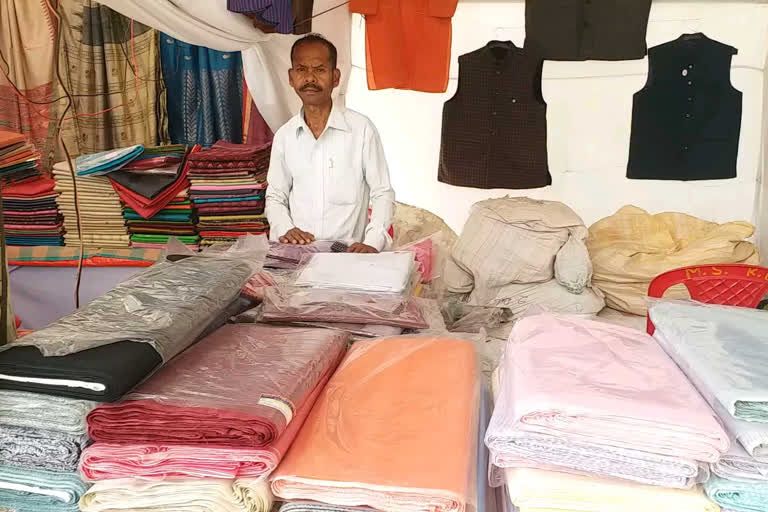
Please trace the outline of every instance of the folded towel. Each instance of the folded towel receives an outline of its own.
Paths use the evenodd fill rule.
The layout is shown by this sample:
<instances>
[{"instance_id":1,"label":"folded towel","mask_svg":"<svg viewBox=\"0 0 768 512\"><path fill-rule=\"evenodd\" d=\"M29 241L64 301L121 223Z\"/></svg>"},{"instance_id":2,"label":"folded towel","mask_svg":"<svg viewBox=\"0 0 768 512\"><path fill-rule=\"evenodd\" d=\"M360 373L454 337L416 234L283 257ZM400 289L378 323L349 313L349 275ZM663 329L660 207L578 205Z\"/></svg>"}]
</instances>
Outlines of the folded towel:
<instances>
[{"instance_id":1,"label":"folded towel","mask_svg":"<svg viewBox=\"0 0 768 512\"><path fill-rule=\"evenodd\" d=\"M704 488L708 496L715 502L723 507L742 512L768 512L768 484L765 482L743 482L731 480L727 480L714 475L709 481L704 484Z\"/></svg>"},{"instance_id":2,"label":"folded towel","mask_svg":"<svg viewBox=\"0 0 768 512\"><path fill-rule=\"evenodd\" d=\"M74 399L29 392L0 390L0 420L3 424L36 429L50 429L76 436L87 433L86 415L99 404L95 401Z\"/></svg>"}]
</instances>

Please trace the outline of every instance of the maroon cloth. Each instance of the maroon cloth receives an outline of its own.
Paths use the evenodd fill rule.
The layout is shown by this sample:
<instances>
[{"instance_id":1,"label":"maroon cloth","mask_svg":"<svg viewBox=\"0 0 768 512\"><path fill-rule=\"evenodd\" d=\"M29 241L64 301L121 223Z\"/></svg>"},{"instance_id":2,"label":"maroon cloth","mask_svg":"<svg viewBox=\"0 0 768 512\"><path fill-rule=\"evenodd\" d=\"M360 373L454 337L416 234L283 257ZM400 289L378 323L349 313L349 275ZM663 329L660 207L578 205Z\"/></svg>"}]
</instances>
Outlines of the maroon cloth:
<instances>
[{"instance_id":1,"label":"maroon cloth","mask_svg":"<svg viewBox=\"0 0 768 512\"><path fill-rule=\"evenodd\" d=\"M121 402L99 406L87 416L90 437L97 441L126 443L203 444L209 446L267 447L280 437L293 417L323 378L334 371L349 339L348 334L322 329L277 327L257 324L230 324L224 326L171 361Z\"/></svg>"}]
</instances>

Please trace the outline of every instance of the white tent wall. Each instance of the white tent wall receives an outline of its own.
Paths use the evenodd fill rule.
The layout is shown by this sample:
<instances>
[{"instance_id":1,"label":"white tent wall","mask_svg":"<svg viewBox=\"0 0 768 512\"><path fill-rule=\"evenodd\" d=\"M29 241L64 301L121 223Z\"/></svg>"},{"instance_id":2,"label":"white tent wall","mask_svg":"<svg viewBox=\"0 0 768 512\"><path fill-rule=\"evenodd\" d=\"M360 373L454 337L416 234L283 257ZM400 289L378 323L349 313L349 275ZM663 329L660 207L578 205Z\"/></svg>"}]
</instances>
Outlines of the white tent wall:
<instances>
[{"instance_id":1,"label":"white tent wall","mask_svg":"<svg viewBox=\"0 0 768 512\"><path fill-rule=\"evenodd\" d=\"M630 203L654 212L681 211L713 221L744 220L764 223L763 251L768 255L768 204L759 207L760 191L768 193L765 181L760 179L763 167L764 120L766 55L768 51L768 6L758 2L711 1L697 2L654 0L647 35L649 47L677 38L682 33L698 32L738 48L731 74L733 85L743 93L743 113L737 178L730 180L687 182L627 180L626 176L633 94L646 84L648 59L620 62L545 62L543 90L548 106L548 147L553 186L541 190L481 190L448 186L437 181L437 173L443 103L455 93L458 71L457 56L479 48L492 39L511 40L520 47L524 39L524 1L461 0L454 18L451 78L446 94L428 94L409 91L368 91L366 85L364 20L355 14L352 23L352 70L347 95L347 105L371 117L382 136L398 200L434 211L456 230L461 230L472 203L490 197L508 194L563 201L580 214L588 225Z\"/></svg>"}]
</instances>

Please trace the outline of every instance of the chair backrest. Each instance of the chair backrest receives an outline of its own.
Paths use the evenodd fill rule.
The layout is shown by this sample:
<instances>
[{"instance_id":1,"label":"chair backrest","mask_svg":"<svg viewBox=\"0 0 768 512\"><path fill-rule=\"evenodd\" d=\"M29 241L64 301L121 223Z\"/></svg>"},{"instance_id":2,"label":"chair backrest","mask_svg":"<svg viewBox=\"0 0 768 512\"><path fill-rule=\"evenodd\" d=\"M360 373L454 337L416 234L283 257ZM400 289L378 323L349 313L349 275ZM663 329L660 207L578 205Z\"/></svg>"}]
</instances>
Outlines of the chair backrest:
<instances>
[{"instance_id":1,"label":"chair backrest","mask_svg":"<svg viewBox=\"0 0 768 512\"><path fill-rule=\"evenodd\" d=\"M656 277L650 284L648 292L649 297L662 298L666 290L675 285L682 284L686 286L692 299L700 302L712 304L738 306L755 309L768 292L768 268L757 266L738 264L725 264L721 265L702 265L681 268L664 273ZM652 335L656 329L648 316L647 323L647 332Z\"/></svg>"}]
</instances>

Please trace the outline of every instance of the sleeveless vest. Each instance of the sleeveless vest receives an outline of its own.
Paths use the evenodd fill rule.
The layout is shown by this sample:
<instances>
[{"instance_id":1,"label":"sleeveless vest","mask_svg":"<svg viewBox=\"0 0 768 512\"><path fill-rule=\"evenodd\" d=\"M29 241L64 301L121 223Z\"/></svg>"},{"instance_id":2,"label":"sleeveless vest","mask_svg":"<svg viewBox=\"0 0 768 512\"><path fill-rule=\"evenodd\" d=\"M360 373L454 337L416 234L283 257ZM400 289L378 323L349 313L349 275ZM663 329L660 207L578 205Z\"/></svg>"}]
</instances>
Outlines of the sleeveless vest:
<instances>
[{"instance_id":1,"label":"sleeveless vest","mask_svg":"<svg viewBox=\"0 0 768 512\"><path fill-rule=\"evenodd\" d=\"M733 88L730 81L731 57L738 52L735 48L710 39L702 34L689 34L649 50L649 74L646 86L634 95L631 141L627 178L639 179L684 180L728 179L736 177L736 171L742 108L742 93Z\"/></svg>"},{"instance_id":2,"label":"sleeveless vest","mask_svg":"<svg viewBox=\"0 0 768 512\"><path fill-rule=\"evenodd\" d=\"M593 60L630 60L643 58L646 53L646 34L651 4L651 0L527 0L525 5L526 33L525 46L526 50L539 54L546 60L574 61Z\"/></svg>"},{"instance_id":3,"label":"sleeveless vest","mask_svg":"<svg viewBox=\"0 0 768 512\"><path fill-rule=\"evenodd\" d=\"M551 177L548 171L546 109L541 90L541 76L543 61L518 48L511 42L493 41L483 48L459 57L459 73L458 88L454 96L444 104L441 147L438 177L440 182L463 187L522 189L545 187L551 184Z\"/></svg>"}]
</instances>

